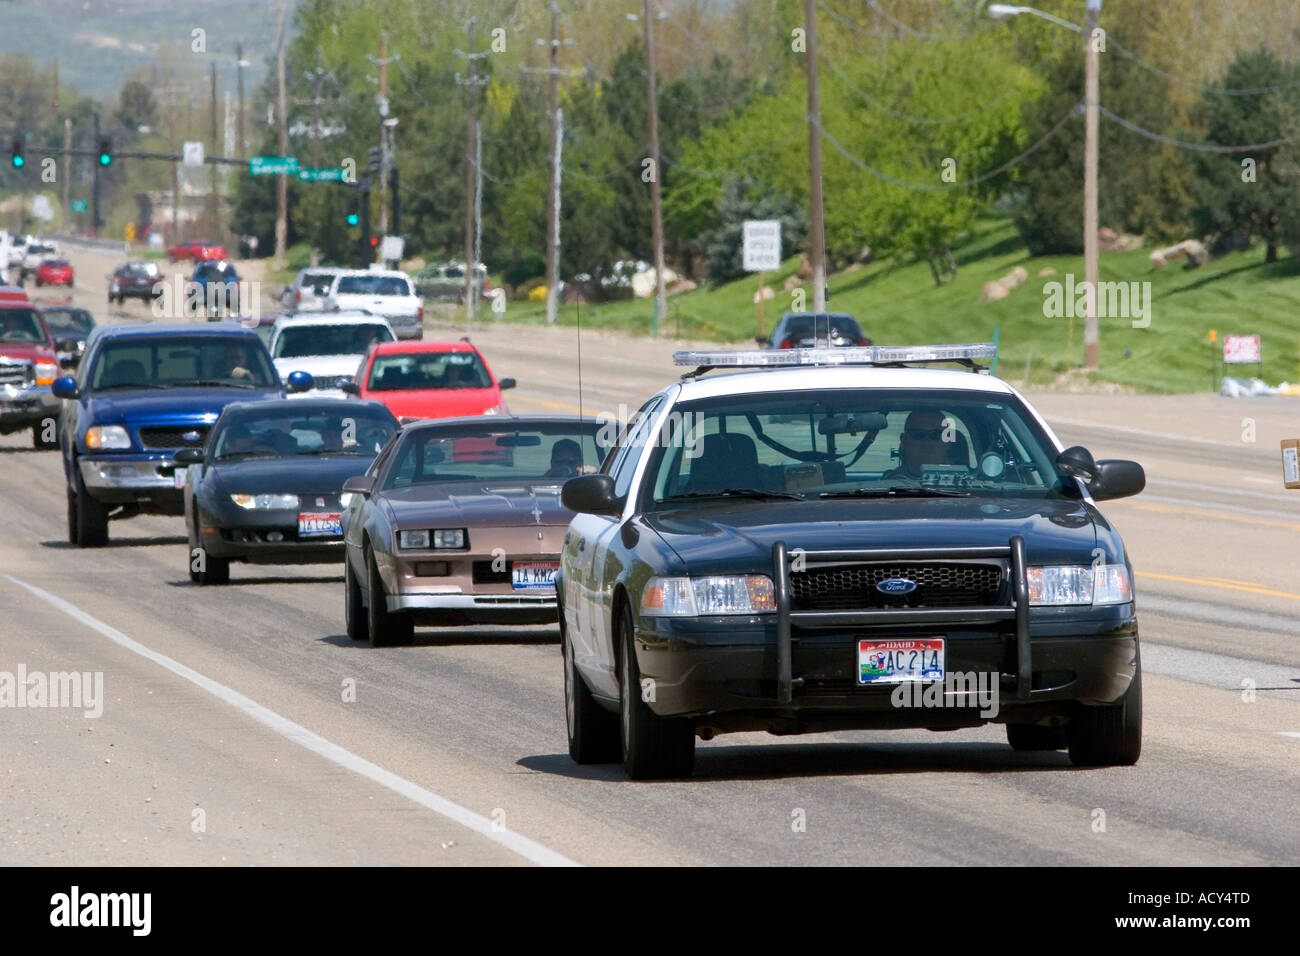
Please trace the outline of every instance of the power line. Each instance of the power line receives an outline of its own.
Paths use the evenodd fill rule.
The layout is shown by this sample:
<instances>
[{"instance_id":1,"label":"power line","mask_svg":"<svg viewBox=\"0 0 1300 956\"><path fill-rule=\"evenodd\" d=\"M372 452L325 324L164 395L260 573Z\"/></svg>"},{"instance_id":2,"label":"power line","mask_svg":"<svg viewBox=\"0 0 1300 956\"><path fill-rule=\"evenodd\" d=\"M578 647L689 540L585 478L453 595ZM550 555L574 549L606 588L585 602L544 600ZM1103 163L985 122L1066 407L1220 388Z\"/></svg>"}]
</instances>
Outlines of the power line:
<instances>
[{"instance_id":1,"label":"power line","mask_svg":"<svg viewBox=\"0 0 1300 956\"><path fill-rule=\"evenodd\" d=\"M1273 86L1231 89L1204 84L1179 78L1141 59L1112 37L1107 36L1107 44L1113 47L1123 56L1144 69L1172 83L1213 95L1236 96L1262 95L1300 86L1300 80Z\"/></svg>"},{"instance_id":2,"label":"power line","mask_svg":"<svg viewBox=\"0 0 1300 956\"><path fill-rule=\"evenodd\" d=\"M996 22L991 20L977 28L963 33L941 33L919 30L895 18L876 4L875 0L866 0L868 6L877 14L894 26L895 30L884 32L869 28L837 12L822 0L817 0L819 6L841 24L867 36L880 39L900 39L902 35L912 36L924 39L949 41L970 39L988 31L996 26Z\"/></svg>"},{"instance_id":3,"label":"power line","mask_svg":"<svg viewBox=\"0 0 1300 956\"><path fill-rule=\"evenodd\" d=\"M1117 115L1098 103L1099 113L1123 128L1152 140L1176 147L1195 151L1226 154L1242 152L1262 151L1296 141L1298 137L1286 137L1262 143L1228 146L1204 143L1195 143L1179 140L1149 131Z\"/></svg>"}]
</instances>

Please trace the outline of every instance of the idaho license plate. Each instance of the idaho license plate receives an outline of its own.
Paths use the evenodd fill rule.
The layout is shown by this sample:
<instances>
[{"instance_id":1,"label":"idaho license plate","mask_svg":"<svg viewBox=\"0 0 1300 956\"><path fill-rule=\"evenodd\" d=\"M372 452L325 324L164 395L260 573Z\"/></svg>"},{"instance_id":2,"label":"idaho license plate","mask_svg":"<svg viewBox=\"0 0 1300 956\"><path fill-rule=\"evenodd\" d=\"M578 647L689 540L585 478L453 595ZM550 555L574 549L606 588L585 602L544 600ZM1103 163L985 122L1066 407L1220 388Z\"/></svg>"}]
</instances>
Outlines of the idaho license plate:
<instances>
[{"instance_id":1,"label":"idaho license plate","mask_svg":"<svg viewBox=\"0 0 1300 956\"><path fill-rule=\"evenodd\" d=\"M941 637L891 640L858 640L858 684L863 685L929 681L943 681L945 672L945 641Z\"/></svg>"},{"instance_id":2,"label":"idaho license plate","mask_svg":"<svg viewBox=\"0 0 1300 956\"><path fill-rule=\"evenodd\" d=\"M340 513L316 512L312 513L300 513L298 521L298 532L299 538L336 536L342 536Z\"/></svg>"},{"instance_id":3,"label":"idaho license plate","mask_svg":"<svg viewBox=\"0 0 1300 956\"><path fill-rule=\"evenodd\" d=\"M512 589L554 589L555 583L555 577L559 568L558 562L514 562L512 566Z\"/></svg>"}]
</instances>

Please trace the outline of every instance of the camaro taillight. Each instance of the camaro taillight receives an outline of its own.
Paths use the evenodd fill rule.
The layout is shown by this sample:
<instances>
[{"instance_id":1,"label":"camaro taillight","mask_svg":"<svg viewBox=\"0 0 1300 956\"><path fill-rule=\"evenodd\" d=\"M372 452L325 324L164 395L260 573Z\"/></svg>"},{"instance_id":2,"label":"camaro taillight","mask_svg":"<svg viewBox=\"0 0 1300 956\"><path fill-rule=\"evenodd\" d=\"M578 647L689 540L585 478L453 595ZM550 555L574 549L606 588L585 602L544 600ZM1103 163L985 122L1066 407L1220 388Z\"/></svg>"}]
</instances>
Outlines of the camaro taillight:
<instances>
[{"instance_id":1,"label":"camaro taillight","mask_svg":"<svg viewBox=\"0 0 1300 956\"><path fill-rule=\"evenodd\" d=\"M787 337L780 342L779 348L784 349L788 349L793 347L793 340Z\"/></svg>"}]
</instances>

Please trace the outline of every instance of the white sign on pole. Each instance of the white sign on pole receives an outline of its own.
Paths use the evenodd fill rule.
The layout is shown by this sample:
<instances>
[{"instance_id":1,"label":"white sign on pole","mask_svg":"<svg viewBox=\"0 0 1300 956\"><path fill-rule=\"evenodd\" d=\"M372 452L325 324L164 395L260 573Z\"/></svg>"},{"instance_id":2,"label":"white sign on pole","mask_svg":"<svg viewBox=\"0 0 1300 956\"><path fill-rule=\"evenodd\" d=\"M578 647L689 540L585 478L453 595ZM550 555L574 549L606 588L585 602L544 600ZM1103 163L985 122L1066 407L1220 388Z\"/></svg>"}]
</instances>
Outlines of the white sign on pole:
<instances>
[{"instance_id":1,"label":"white sign on pole","mask_svg":"<svg viewBox=\"0 0 1300 956\"><path fill-rule=\"evenodd\" d=\"M33 199L33 216L43 221L52 221L54 217L53 209L48 197L41 195L36 195Z\"/></svg>"},{"instance_id":2,"label":"white sign on pole","mask_svg":"<svg viewBox=\"0 0 1300 956\"><path fill-rule=\"evenodd\" d=\"M1223 360L1225 364L1249 364L1262 362L1260 336L1256 335L1225 335L1223 345Z\"/></svg>"},{"instance_id":3,"label":"white sign on pole","mask_svg":"<svg viewBox=\"0 0 1300 956\"><path fill-rule=\"evenodd\" d=\"M743 222L743 269L748 272L771 271L779 269L781 261L781 229L779 220L748 220Z\"/></svg>"},{"instance_id":4,"label":"white sign on pole","mask_svg":"<svg viewBox=\"0 0 1300 956\"><path fill-rule=\"evenodd\" d=\"M381 241L380 250L380 259L386 262L391 261L399 261L402 259L404 250L404 239L400 236L384 236Z\"/></svg>"},{"instance_id":5,"label":"white sign on pole","mask_svg":"<svg viewBox=\"0 0 1300 956\"><path fill-rule=\"evenodd\" d=\"M204 164L205 155L204 144L202 141L185 141L183 144L183 166L202 167Z\"/></svg>"}]
</instances>

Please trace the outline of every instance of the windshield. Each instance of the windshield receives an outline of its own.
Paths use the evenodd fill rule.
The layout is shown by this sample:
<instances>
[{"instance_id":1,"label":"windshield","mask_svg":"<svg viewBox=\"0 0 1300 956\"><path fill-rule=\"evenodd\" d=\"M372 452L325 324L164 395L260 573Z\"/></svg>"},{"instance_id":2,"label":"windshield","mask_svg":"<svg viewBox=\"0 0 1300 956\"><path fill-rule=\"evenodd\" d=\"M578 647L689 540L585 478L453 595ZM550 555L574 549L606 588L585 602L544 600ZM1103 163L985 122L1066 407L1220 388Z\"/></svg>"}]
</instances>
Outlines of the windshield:
<instances>
[{"instance_id":1,"label":"windshield","mask_svg":"<svg viewBox=\"0 0 1300 956\"><path fill-rule=\"evenodd\" d=\"M91 388L95 390L135 387L168 387L190 385L241 388L276 388L279 382L262 343L255 338L211 335L195 336L178 335L163 337L132 337L106 343L99 352L91 377Z\"/></svg>"},{"instance_id":2,"label":"windshield","mask_svg":"<svg viewBox=\"0 0 1300 956\"><path fill-rule=\"evenodd\" d=\"M1055 451L1044 433L1015 398L967 391L851 389L750 394L675 405L661 436L653 436L656 449L648 473L650 499L656 503L674 503L733 491L753 491L810 498L941 495L1045 498L1075 494L1054 468Z\"/></svg>"},{"instance_id":3,"label":"windshield","mask_svg":"<svg viewBox=\"0 0 1300 956\"><path fill-rule=\"evenodd\" d=\"M860 328L855 320L846 316L832 314L828 315L809 315L788 318L783 325L782 332L783 337L799 340L814 338L815 332L827 335L827 329L832 337L858 339L862 337Z\"/></svg>"},{"instance_id":4,"label":"windshield","mask_svg":"<svg viewBox=\"0 0 1300 956\"><path fill-rule=\"evenodd\" d=\"M240 412L236 417L224 419L211 437L213 460L227 460L256 457L285 457L299 455L332 455L373 457L400 426L387 410L350 405L345 408L305 412L298 408L281 408L271 412Z\"/></svg>"},{"instance_id":5,"label":"windshield","mask_svg":"<svg viewBox=\"0 0 1300 956\"><path fill-rule=\"evenodd\" d=\"M88 333L94 326L94 322L89 313L84 310L76 309L47 309L42 313L46 323L53 334L57 335L69 333Z\"/></svg>"},{"instance_id":6,"label":"windshield","mask_svg":"<svg viewBox=\"0 0 1300 956\"><path fill-rule=\"evenodd\" d=\"M548 481L561 482L577 475L594 473L605 451L598 443L599 422L554 422L505 429L476 424L417 429L406 434L395 454L384 487L390 489L435 483L473 481L496 484L519 481Z\"/></svg>"},{"instance_id":7,"label":"windshield","mask_svg":"<svg viewBox=\"0 0 1300 956\"><path fill-rule=\"evenodd\" d=\"M295 358L331 355L362 355L373 341L385 342L394 340L394 336L384 324L380 323L355 324L286 326L282 328L273 348L273 358Z\"/></svg>"},{"instance_id":8,"label":"windshield","mask_svg":"<svg viewBox=\"0 0 1300 956\"><path fill-rule=\"evenodd\" d=\"M425 352L376 355L371 367L367 388L374 391L455 388L487 388L493 385L490 375L477 353L465 351L452 352Z\"/></svg>"},{"instance_id":9,"label":"windshield","mask_svg":"<svg viewBox=\"0 0 1300 956\"><path fill-rule=\"evenodd\" d=\"M358 294L382 296L406 296L411 294L406 278L391 276L357 275L341 277L338 281L337 294Z\"/></svg>"},{"instance_id":10,"label":"windshield","mask_svg":"<svg viewBox=\"0 0 1300 956\"><path fill-rule=\"evenodd\" d=\"M45 330L37 313L31 308L7 308L0 308L0 342L15 344L43 344L47 342Z\"/></svg>"}]
</instances>

